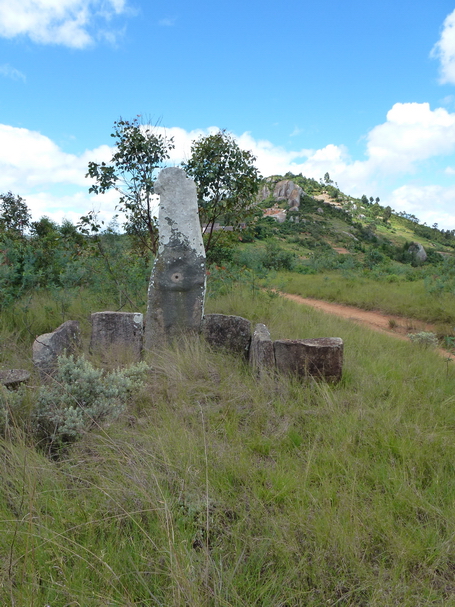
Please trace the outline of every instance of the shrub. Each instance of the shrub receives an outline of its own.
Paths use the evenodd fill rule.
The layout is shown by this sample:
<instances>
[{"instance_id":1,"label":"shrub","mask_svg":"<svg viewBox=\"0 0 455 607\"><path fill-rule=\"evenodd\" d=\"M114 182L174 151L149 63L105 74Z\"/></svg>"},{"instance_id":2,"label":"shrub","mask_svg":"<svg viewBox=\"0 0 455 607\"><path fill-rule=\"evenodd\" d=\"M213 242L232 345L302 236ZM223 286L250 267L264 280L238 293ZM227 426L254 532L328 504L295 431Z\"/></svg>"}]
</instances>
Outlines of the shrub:
<instances>
[{"instance_id":1,"label":"shrub","mask_svg":"<svg viewBox=\"0 0 455 607\"><path fill-rule=\"evenodd\" d=\"M423 331L421 332L412 334L408 334L408 335L412 342L416 343L425 347L438 347L438 339L436 335L432 332L427 332Z\"/></svg>"},{"instance_id":2,"label":"shrub","mask_svg":"<svg viewBox=\"0 0 455 607\"><path fill-rule=\"evenodd\" d=\"M125 369L107 373L95 368L83 357L77 359L72 356L61 356L58 361L58 368L51 385L42 387L39 392L32 418L33 429L42 446L54 451L76 440L86 431L99 422L116 419L125 409L128 397L143 384L145 374L149 367L144 363L139 363Z\"/></svg>"}]
</instances>

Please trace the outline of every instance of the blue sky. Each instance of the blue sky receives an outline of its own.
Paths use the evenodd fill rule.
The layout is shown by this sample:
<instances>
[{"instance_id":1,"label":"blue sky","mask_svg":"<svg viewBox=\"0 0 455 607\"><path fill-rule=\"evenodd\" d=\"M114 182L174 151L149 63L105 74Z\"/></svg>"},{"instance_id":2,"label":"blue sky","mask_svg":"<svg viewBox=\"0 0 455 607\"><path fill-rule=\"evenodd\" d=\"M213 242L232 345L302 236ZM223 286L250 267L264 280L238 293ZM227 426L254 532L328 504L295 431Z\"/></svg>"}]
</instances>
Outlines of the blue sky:
<instances>
[{"instance_id":1,"label":"blue sky","mask_svg":"<svg viewBox=\"0 0 455 607\"><path fill-rule=\"evenodd\" d=\"M225 128L257 156L257 164L264 176L290 171L318 179L328 172L345 193L380 197L382 204L412 213L430 225L436 222L443 228L455 229L455 4L441 0L431 3L426 0L375 1L339 0L268 2L228 0L159 3L147 0L0 0L0 193L11 190L25 198L35 218L45 215L59 221L65 216L74 221L93 207L108 221L114 210L115 195L89 196L85 176L88 160L109 160L113 122L121 116L129 120L140 114L175 138L176 146L171 162L177 165L189 152L191 141L217 128Z\"/></svg>"}]
</instances>

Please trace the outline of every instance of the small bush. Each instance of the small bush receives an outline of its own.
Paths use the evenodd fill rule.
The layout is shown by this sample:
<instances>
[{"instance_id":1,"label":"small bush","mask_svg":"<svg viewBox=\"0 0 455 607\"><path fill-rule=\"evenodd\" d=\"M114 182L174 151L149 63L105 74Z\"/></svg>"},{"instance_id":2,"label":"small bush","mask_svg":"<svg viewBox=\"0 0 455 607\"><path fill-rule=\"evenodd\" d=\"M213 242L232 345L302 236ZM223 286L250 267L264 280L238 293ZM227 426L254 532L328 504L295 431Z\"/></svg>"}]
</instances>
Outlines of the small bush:
<instances>
[{"instance_id":1,"label":"small bush","mask_svg":"<svg viewBox=\"0 0 455 607\"><path fill-rule=\"evenodd\" d=\"M145 374L149 367L144 363L139 363L128 368L107 373L95 368L83 357L77 359L72 356L61 356L58 362L58 368L51 385L42 387L39 392L32 418L32 424L36 435L41 444L52 451L76 440L92 426L102 421L117 419L125 409L128 397L143 384Z\"/></svg>"},{"instance_id":2,"label":"small bush","mask_svg":"<svg viewBox=\"0 0 455 607\"><path fill-rule=\"evenodd\" d=\"M438 347L438 339L435 333L422 331L418 333L412 333L408 334L408 335L412 342L416 343L425 347Z\"/></svg>"}]
</instances>

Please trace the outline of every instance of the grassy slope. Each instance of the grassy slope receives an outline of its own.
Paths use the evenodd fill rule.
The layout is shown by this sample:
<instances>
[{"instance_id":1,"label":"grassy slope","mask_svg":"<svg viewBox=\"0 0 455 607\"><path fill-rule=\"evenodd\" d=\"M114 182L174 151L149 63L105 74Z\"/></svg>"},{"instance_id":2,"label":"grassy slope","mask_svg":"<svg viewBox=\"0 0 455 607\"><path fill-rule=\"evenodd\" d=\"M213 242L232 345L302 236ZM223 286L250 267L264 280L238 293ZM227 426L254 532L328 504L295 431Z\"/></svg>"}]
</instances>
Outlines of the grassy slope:
<instances>
[{"instance_id":1,"label":"grassy slope","mask_svg":"<svg viewBox=\"0 0 455 607\"><path fill-rule=\"evenodd\" d=\"M344 380L337 386L268 378L259 384L240 360L210 351L199 341L154 356L149 384L132 404L124 420L86 436L61 463L49 462L17 438L1 442L2 480L0 502L0 604L23 606L170 606L302 606L351 605L392 606L455 605L455 542L455 444L454 371L430 352L268 295L242 291L209 301L208 310L242 315L269 324L274 338L340 335L346 343Z\"/></svg>"},{"instance_id":2,"label":"grassy slope","mask_svg":"<svg viewBox=\"0 0 455 607\"><path fill-rule=\"evenodd\" d=\"M448 324L449 328L455 324L455 301L452 293L431 294L425 287L424 280L388 282L376 280L367 276L346 276L341 273L331 272L313 275L301 275L289 272L280 272L271 282L286 292L303 296L317 298L356 306L366 309L376 309L392 314L396 314L425 321Z\"/></svg>"}]
</instances>

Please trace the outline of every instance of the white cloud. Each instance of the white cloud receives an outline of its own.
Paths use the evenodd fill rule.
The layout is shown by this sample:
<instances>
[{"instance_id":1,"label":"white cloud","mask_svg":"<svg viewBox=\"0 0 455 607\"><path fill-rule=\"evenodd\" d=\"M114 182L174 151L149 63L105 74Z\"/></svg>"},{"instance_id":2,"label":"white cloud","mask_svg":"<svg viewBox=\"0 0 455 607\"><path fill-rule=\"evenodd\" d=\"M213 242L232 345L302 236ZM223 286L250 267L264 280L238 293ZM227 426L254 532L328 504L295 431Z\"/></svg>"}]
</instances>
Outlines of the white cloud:
<instances>
[{"instance_id":1,"label":"white cloud","mask_svg":"<svg viewBox=\"0 0 455 607\"><path fill-rule=\"evenodd\" d=\"M118 194L114 191L110 191L103 195L93 196L89 195L87 190L81 191L71 194L60 196L47 192L32 193L24 196L27 205L32 215L34 221L45 215L57 223L61 223L63 219L69 219L72 223L77 224L82 216L94 209L97 214L98 219L106 225L111 221L112 217L116 214L115 207L118 201Z\"/></svg>"},{"instance_id":2,"label":"white cloud","mask_svg":"<svg viewBox=\"0 0 455 607\"><path fill-rule=\"evenodd\" d=\"M163 27L171 27L175 25L177 18L175 17L168 17L159 20L158 24Z\"/></svg>"},{"instance_id":3,"label":"white cloud","mask_svg":"<svg viewBox=\"0 0 455 607\"><path fill-rule=\"evenodd\" d=\"M440 60L440 82L442 83L455 84L455 10L447 16L444 22L440 38L431 51L431 56Z\"/></svg>"},{"instance_id":4,"label":"white cloud","mask_svg":"<svg viewBox=\"0 0 455 607\"><path fill-rule=\"evenodd\" d=\"M375 170L387 172L388 174L412 172L416 167L416 163L431 157L450 154L455 148L455 113L449 113L445 108L438 108L432 111L428 103L396 103L388 113L386 122L373 128L367 136L367 155Z\"/></svg>"},{"instance_id":5,"label":"white cloud","mask_svg":"<svg viewBox=\"0 0 455 607\"><path fill-rule=\"evenodd\" d=\"M108 145L101 146L97 149L85 152L79 156L63 152L53 141L37 132L22 128L17 128L0 124L0 189L5 190L17 185L23 188L30 188L45 184L53 184L60 183L84 186L88 183L85 177L89 160L99 161L110 159L111 151Z\"/></svg>"},{"instance_id":6,"label":"white cloud","mask_svg":"<svg viewBox=\"0 0 455 607\"><path fill-rule=\"evenodd\" d=\"M43 44L59 44L74 48L84 48L93 43L93 36L91 30L98 19L108 20L114 15L124 13L126 9L126 0L22 0L14 2L10 0L0 0L0 37L11 38L22 35L29 36L32 41Z\"/></svg>"},{"instance_id":7,"label":"white cloud","mask_svg":"<svg viewBox=\"0 0 455 607\"><path fill-rule=\"evenodd\" d=\"M248 132L234 136L242 148L251 151L257 158L256 164L264 176L290 172L318 179L328 172L344 191L355 196L368 195L380 196L382 203L413 213L429 223L437 221L442 225L455 227L454 212L455 188L445 188L439 185L402 185L406 175L413 174L428 158L435 162L440 157L446 156L455 151L455 114L441 108L431 110L429 104L399 103L391 108L384 123L373 128L366 136L366 154L363 160L352 159L345 147L329 144L317 150L305 149L289 150L265 140L257 140ZM110 161L113 149L106 144L78 155L66 153L49 138L37 132L0 124L0 193L10 190L33 202L33 215L48 214L57 219L66 214L70 218L83 214L95 204L99 204L106 219L114 213L116 193L110 193L104 197L88 195L89 180L85 178L89 161ZM174 138L175 147L168 164L178 165L189 157L192 142L202 136L216 133L218 128L213 126L190 131L177 127L168 128L156 127L156 132ZM455 174L454 158L450 158L440 169L441 176Z\"/></svg>"},{"instance_id":8,"label":"white cloud","mask_svg":"<svg viewBox=\"0 0 455 607\"><path fill-rule=\"evenodd\" d=\"M397 211L405 211L413 214L418 217L421 222L426 222L429 226L438 223L441 228L448 229L455 229L455 186L449 187L445 187L438 185L416 186L411 184L402 186L394 190L383 204L388 204Z\"/></svg>"},{"instance_id":9,"label":"white cloud","mask_svg":"<svg viewBox=\"0 0 455 607\"><path fill-rule=\"evenodd\" d=\"M10 78L14 80L22 80L24 83L26 80L26 76L21 72L8 64L3 64L1 65L0 66L0 75Z\"/></svg>"}]
</instances>

